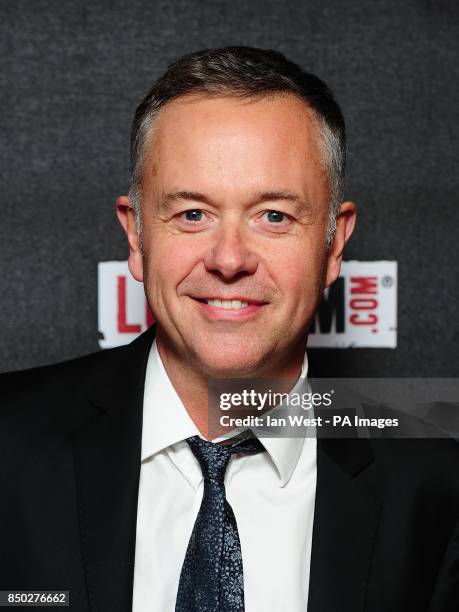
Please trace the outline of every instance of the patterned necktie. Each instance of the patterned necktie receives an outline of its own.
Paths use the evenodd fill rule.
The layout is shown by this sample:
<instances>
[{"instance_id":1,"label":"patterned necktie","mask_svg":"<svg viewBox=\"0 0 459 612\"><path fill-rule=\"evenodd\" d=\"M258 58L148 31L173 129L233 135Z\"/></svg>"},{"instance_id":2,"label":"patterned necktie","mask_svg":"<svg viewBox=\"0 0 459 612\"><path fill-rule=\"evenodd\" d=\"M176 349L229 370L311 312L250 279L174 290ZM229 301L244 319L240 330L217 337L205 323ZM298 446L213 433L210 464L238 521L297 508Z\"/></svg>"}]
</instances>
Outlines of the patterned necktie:
<instances>
[{"instance_id":1,"label":"patterned necktie","mask_svg":"<svg viewBox=\"0 0 459 612\"><path fill-rule=\"evenodd\" d=\"M180 612L244 612L244 592L242 560L240 543L236 520L232 509L226 498L224 482L225 472L231 456L236 453L255 454L265 450L262 444L255 438L246 438L239 442L226 446L204 440L197 435L186 440L200 465L204 479L204 489L202 503L193 528L181 572L175 611Z\"/></svg>"}]
</instances>

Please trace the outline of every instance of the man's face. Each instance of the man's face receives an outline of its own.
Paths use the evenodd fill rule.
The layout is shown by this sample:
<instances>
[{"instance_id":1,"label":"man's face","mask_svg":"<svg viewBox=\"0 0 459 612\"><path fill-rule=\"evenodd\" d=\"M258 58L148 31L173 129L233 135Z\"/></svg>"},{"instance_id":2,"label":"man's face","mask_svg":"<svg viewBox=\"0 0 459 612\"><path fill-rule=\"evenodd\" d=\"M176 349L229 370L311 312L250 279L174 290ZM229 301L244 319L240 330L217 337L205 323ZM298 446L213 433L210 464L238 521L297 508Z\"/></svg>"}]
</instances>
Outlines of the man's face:
<instances>
[{"instance_id":1,"label":"man's face","mask_svg":"<svg viewBox=\"0 0 459 612\"><path fill-rule=\"evenodd\" d=\"M136 279L144 281L147 297L158 325L157 337L163 348L181 360L192 363L208 376L243 376L278 371L304 351L306 332L325 286L335 279L340 262L331 261L326 249L329 197L328 182L313 114L303 102L292 95L268 97L248 101L235 98L215 98L195 95L179 98L163 107L146 144L142 185L142 226L143 258L132 235L132 211L130 215L131 248L130 269Z\"/></svg>"}]
</instances>

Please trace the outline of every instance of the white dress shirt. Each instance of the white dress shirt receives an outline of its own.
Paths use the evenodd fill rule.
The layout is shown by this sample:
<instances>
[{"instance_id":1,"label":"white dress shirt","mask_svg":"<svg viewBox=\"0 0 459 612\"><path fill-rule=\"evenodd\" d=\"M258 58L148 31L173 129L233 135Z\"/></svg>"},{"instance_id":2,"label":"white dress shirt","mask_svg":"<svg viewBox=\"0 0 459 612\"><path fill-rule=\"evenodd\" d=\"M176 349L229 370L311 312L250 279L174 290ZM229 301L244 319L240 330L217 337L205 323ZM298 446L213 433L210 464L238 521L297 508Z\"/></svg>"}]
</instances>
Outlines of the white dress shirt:
<instances>
[{"instance_id":1,"label":"white dress shirt","mask_svg":"<svg viewBox=\"0 0 459 612\"><path fill-rule=\"evenodd\" d=\"M245 612L277 612L282 609L291 612L307 612L312 535L316 485L316 441L315 437L297 438L261 438L267 452L254 455L232 455L225 476L226 495L237 520L243 561ZM155 339L148 360L144 392L141 464L138 504L133 597L133 612L174 612L181 570L190 537L203 495L203 479L200 466L184 439L200 434L170 382L159 355ZM301 376L291 392L305 390L308 362L305 353Z\"/></svg>"}]
</instances>

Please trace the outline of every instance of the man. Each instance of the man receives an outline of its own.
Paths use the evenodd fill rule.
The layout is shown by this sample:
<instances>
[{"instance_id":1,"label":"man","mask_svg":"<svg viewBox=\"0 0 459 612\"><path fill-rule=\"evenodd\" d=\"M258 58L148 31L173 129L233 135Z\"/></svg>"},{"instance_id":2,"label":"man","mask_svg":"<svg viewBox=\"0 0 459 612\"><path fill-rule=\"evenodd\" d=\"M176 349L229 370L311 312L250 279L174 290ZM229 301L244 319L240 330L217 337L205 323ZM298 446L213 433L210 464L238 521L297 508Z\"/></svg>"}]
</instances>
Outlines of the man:
<instances>
[{"instance_id":1,"label":"man","mask_svg":"<svg viewBox=\"0 0 459 612\"><path fill-rule=\"evenodd\" d=\"M142 281L157 324L131 345L60 364L2 377L1 472L3 501L0 517L2 552L0 587L4 590L70 590L70 609L85 611L211 611L407 612L459 610L459 450L454 441L287 438L257 438L256 428L228 441L209 435L208 388L212 379L275 379L296 381L294 391L304 388L308 367L306 352L307 333L323 291L338 277L344 247L354 228L356 212L353 202L342 202L345 158L344 122L339 108L325 84L276 52L242 47L201 51L179 59L153 87L136 112L132 136L132 182L129 196L119 196L115 208L129 241L129 267L135 279Z\"/></svg>"}]
</instances>

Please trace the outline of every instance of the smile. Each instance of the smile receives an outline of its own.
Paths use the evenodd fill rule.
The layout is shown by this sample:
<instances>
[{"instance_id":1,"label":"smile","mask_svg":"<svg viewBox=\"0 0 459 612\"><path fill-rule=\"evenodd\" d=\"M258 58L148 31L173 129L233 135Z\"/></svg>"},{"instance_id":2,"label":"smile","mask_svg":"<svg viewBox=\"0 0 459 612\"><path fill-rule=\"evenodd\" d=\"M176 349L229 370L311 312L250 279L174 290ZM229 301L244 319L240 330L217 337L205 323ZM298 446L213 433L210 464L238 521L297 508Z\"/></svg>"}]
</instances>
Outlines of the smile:
<instances>
[{"instance_id":1,"label":"smile","mask_svg":"<svg viewBox=\"0 0 459 612\"><path fill-rule=\"evenodd\" d=\"M200 306L206 314L212 318L229 318L233 319L250 318L260 311L267 303L250 299L242 296L235 296L230 298L213 297L199 298L195 297L194 299Z\"/></svg>"},{"instance_id":2,"label":"smile","mask_svg":"<svg viewBox=\"0 0 459 612\"><path fill-rule=\"evenodd\" d=\"M208 305L220 308L238 310L246 307L250 304L248 302L239 300L237 299L231 300L211 299L207 299L206 301Z\"/></svg>"}]
</instances>

